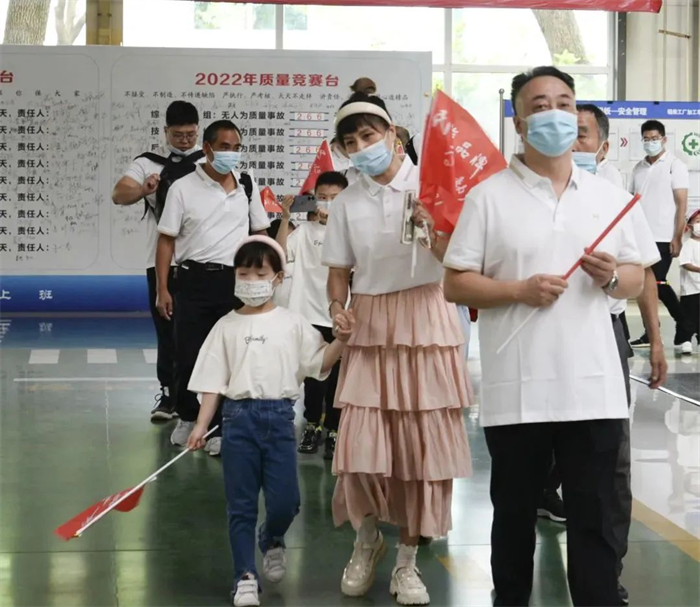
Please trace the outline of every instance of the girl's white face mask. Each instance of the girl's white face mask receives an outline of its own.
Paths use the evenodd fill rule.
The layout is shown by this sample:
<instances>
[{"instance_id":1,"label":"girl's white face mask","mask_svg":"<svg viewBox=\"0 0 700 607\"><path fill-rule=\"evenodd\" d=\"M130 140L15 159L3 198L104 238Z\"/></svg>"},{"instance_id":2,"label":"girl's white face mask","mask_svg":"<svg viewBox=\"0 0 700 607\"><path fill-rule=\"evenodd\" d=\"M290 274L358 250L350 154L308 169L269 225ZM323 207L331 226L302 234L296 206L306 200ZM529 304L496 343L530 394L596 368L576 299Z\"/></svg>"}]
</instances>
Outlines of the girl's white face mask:
<instances>
[{"instance_id":1,"label":"girl's white face mask","mask_svg":"<svg viewBox=\"0 0 700 607\"><path fill-rule=\"evenodd\" d=\"M692 232L695 237L700 237L700 224L697 223L692 225Z\"/></svg>"},{"instance_id":2,"label":"girl's white face mask","mask_svg":"<svg viewBox=\"0 0 700 607\"><path fill-rule=\"evenodd\" d=\"M273 297L275 288L274 280L242 280L238 279L235 285L235 296L239 299L246 305L254 308L261 307Z\"/></svg>"}]
</instances>

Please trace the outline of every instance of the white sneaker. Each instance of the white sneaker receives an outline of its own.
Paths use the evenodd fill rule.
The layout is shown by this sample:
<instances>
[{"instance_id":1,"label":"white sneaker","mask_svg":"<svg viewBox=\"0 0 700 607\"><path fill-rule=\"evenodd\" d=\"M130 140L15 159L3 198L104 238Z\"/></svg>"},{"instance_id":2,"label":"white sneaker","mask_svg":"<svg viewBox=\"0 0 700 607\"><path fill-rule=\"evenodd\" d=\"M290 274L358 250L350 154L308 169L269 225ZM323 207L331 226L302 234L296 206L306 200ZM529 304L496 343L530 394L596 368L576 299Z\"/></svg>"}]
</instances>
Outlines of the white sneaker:
<instances>
[{"instance_id":1,"label":"white sneaker","mask_svg":"<svg viewBox=\"0 0 700 607\"><path fill-rule=\"evenodd\" d=\"M183 447L187 447L187 441L195 425L195 422L187 422L180 420L178 420L176 427L171 436L171 442L174 446Z\"/></svg>"},{"instance_id":2,"label":"white sneaker","mask_svg":"<svg viewBox=\"0 0 700 607\"><path fill-rule=\"evenodd\" d=\"M233 602L234 607L258 607L260 604L258 593L258 581L250 575L245 577L238 582Z\"/></svg>"},{"instance_id":3,"label":"white sneaker","mask_svg":"<svg viewBox=\"0 0 700 607\"><path fill-rule=\"evenodd\" d=\"M692 355L693 351L692 341L688 341L686 342L685 342L680 346L681 354L686 355Z\"/></svg>"},{"instance_id":4,"label":"white sneaker","mask_svg":"<svg viewBox=\"0 0 700 607\"><path fill-rule=\"evenodd\" d=\"M377 531L377 539L371 544L356 542L352 556L344 571L341 586L342 593L347 596L356 597L365 595L374 582L377 564L386 555L387 547L381 532Z\"/></svg>"},{"instance_id":5,"label":"white sneaker","mask_svg":"<svg viewBox=\"0 0 700 607\"><path fill-rule=\"evenodd\" d=\"M278 547L268 550L265 554L263 560L263 572L266 579L272 583L279 583L284 577L286 573L286 553L284 547Z\"/></svg>"},{"instance_id":6,"label":"white sneaker","mask_svg":"<svg viewBox=\"0 0 700 607\"><path fill-rule=\"evenodd\" d=\"M414 605L429 605L430 599L426 586L422 581L420 571L415 567L400 567L393 570L390 588L391 595L395 597L398 604L411 606Z\"/></svg>"},{"instance_id":7,"label":"white sneaker","mask_svg":"<svg viewBox=\"0 0 700 607\"><path fill-rule=\"evenodd\" d=\"M203 450L211 456L215 457L220 455L221 451L222 439L221 437L215 437L208 440Z\"/></svg>"}]
</instances>

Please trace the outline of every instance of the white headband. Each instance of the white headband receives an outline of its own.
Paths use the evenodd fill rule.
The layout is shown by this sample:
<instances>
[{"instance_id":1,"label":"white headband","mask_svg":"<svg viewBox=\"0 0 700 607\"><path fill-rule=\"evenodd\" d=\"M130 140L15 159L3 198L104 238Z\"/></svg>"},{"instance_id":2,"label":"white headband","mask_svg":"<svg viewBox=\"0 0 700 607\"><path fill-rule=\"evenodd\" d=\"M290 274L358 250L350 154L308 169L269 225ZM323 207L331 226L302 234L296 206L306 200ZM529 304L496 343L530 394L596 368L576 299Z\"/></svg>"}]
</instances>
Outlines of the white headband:
<instances>
[{"instance_id":1,"label":"white headband","mask_svg":"<svg viewBox=\"0 0 700 607\"><path fill-rule=\"evenodd\" d=\"M336 116L335 124L336 126L344 119L352 115L361 114L371 114L381 118L391 125L392 121L388 113L380 107L372 103L366 102L354 102L345 106L339 110Z\"/></svg>"}]
</instances>

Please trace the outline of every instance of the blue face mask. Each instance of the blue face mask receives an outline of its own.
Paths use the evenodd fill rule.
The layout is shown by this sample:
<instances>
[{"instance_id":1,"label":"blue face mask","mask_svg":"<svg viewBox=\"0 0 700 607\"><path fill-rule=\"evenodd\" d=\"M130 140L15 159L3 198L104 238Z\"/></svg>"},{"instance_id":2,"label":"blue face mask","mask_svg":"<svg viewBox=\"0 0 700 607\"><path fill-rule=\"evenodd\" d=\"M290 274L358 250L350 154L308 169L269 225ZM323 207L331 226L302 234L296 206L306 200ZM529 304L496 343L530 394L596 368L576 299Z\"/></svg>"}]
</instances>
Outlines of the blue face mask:
<instances>
[{"instance_id":1,"label":"blue face mask","mask_svg":"<svg viewBox=\"0 0 700 607\"><path fill-rule=\"evenodd\" d=\"M213 161L210 161L212 167L219 173L224 175L230 173L239 163L242 155L240 151L215 151Z\"/></svg>"},{"instance_id":2,"label":"blue face mask","mask_svg":"<svg viewBox=\"0 0 700 607\"><path fill-rule=\"evenodd\" d=\"M573 160L576 165L580 168L589 172L589 173L596 174L597 172L597 153L589 152L573 152Z\"/></svg>"},{"instance_id":3,"label":"blue face mask","mask_svg":"<svg viewBox=\"0 0 700 607\"><path fill-rule=\"evenodd\" d=\"M663 142L660 140L651 140L643 143L643 147L645 152L647 156L653 158L657 156L662 152L663 148Z\"/></svg>"},{"instance_id":4,"label":"blue face mask","mask_svg":"<svg viewBox=\"0 0 700 607\"><path fill-rule=\"evenodd\" d=\"M535 150L548 157L560 157L571 148L576 140L578 135L577 115L557 109L553 109L533 114L527 118L527 141Z\"/></svg>"},{"instance_id":5,"label":"blue face mask","mask_svg":"<svg viewBox=\"0 0 700 607\"><path fill-rule=\"evenodd\" d=\"M386 138L356 153L350 154L350 159L353 165L360 171L370 176L375 177L380 175L387 171L393 159L393 152L387 147Z\"/></svg>"}]
</instances>

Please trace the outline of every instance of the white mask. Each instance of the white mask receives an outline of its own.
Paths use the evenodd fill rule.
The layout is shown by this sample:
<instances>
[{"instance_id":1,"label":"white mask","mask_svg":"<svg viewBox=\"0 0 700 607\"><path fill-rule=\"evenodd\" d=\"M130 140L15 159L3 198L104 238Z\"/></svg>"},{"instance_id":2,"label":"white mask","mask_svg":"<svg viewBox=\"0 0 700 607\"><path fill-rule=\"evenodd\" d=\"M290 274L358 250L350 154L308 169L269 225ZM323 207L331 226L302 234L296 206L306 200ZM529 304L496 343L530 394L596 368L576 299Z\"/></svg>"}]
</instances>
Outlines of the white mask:
<instances>
[{"instance_id":1,"label":"white mask","mask_svg":"<svg viewBox=\"0 0 700 607\"><path fill-rule=\"evenodd\" d=\"M275 288L273 281L267 280L257 280L253 281L245 280L237 280L235 286L235 296L239 298L245 305L255 308L262 306L270 300L273 296Z\"/></svg>"},{"instance_id":2,"label":"white mask","mask_svg":"<svg viewBox=\"0 0 700 607\"><path fill-rule=\"evenodd\" d=\"M700 237L700 224L696 224L698 223L692 225L692 231L694 236L696 237Z\"/></svg>"},{"instance_id":3,"label":"white mask","mask_svg":"<svg viewBox=\"0 0 700 607\"><path fill-rule=\"evenodd\" d=\"M167 145L167 149L172 153L179 156L185 157L192 153L194 151L194 147L184 151L180 149L175 147L168 143Z\"/></svg>"},{"instance_id":4,"label":"white mask","mask_svg":"<svg viewBox=\"0 0 700 607\"><path fill-rule=\"evenodd\" d=\"M332 157L332 161L334 166L334 171L342 172L348 170L352 165L350 159L346 157L336 150L334 148L331 153Z\"/></svg>"}]
</instances>

